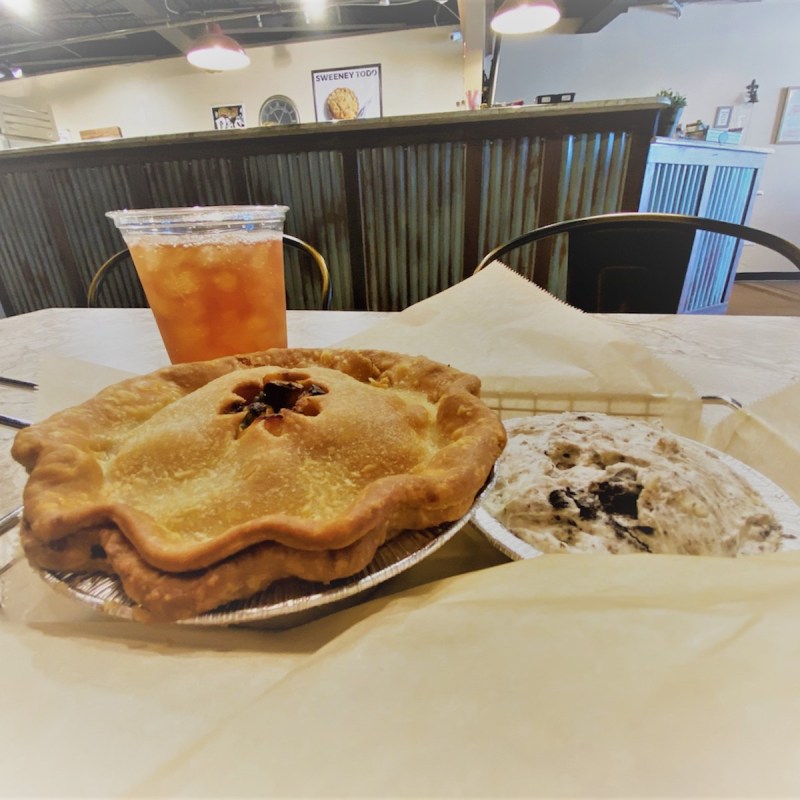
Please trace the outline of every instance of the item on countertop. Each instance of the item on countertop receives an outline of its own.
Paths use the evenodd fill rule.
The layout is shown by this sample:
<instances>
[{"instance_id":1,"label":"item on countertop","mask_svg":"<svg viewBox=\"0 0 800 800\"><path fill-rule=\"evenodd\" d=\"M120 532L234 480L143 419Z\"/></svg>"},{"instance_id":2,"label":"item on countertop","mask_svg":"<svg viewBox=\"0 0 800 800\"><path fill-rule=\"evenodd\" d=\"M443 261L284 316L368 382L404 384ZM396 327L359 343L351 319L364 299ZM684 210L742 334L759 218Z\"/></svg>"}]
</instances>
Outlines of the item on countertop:
<instances>
[{"instance_id":1,"label":"item on countertop","mask_svg":"<svg viewBox=\"0 0 800 800\"><path fill-rule=\"evenodd\" d=\"M777 551L781 544L781 525L758 493L715 454L696 442L674 435L658 424L598 413L570 412L513 419L506 423L510 440L496 465L496 480L484 499L482 508L519 538L543 553L660 553L733 556Z\"/></svg>"},{"instance_id":2,"label":"item on countertop","mask_svg":"<svg viewBox=\"0 0 800 800\"><path fill-rule=\"evenodd\" d=\"M177 363L201 360L287 345L285 281L282 234L287 206L258 206L254 205L130 210L108 212L127 244L135 267L171 361Z\"/></svg>"},{"instance_id":3,"label":"item on countertop","mask_svg":"<svg viewBox=\"0 0 800 800\"><path fill-rule=\"evenodd\" d=\"M355 574L369 563L382 543L404 529L425 529L466 515L505 443L505 429L496 414L479 399L480 380L429 359L379 351L283 349L174 366L115 384L84 404L59 413L17 434L11 453L30 473L24 492L25 518L21 536L28 560L42 569L116 573L128 595L152 618L171 620L192 617L228 602L253 595L280 578L292 576L323 583Z\"/></svg>"}]
</instances>

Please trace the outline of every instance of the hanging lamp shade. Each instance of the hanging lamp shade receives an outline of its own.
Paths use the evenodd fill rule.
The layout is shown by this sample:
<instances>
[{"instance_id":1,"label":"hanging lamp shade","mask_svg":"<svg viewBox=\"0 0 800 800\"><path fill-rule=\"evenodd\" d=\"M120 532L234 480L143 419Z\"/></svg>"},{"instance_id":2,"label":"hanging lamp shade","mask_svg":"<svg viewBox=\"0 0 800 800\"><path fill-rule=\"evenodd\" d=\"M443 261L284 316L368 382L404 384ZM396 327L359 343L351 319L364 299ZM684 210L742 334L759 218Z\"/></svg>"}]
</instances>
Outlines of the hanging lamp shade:
<instances>
[{"instance_id":1,"label":"hanging lamp shade","mask_svg":"<svg viewBox=\"0 0 800 800\"><path fill-rule=\"evenodd\" d=\"M505 0L492 18L491 27L495 33L506 34L525 34L541 31L551 27L557 23L562 15L554 0Z\"/></svg>"},{"instance_id":2,"label":"hanging lamp shade","mask_svg":"<svg viewBox=\"0 0 800 800\"><path fill-rule=\"evenodd\" d=\"M210 71L224 71L240 69L249 65L250 60L247 54L235 40L224 34L218 24L213 23L206 26L206 32L200 36L186 53L186 57L189 63L198 68Z\"/></svg>"}]
</instances>

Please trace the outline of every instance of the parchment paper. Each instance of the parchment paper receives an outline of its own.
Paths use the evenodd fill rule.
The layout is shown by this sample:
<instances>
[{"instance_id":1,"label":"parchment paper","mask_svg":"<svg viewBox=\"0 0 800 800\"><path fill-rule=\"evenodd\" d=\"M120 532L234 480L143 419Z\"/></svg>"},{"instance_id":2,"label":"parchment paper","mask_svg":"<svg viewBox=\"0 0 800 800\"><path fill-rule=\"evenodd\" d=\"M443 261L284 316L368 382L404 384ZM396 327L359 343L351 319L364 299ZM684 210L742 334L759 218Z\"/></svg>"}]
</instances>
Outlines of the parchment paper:
<instances>
[{"instance_id":1,"label":"parchment paper","mask_svg":"<svg viewBox=\"0 0 800 800\"><path fill-rule=\"evenodd\" d=\"M0 628L2 794L38 796L341 797L699 797L800 797L800 695L796 687L800 658L800 556L789 554L748 558L551 556L508 564L470 529L370 602L289 632L199 631L173 626L149 627L103 618L50 593L24 565L10 572ZM651 397L679 432L695 427L700 405L691 388L650 353L593 318L565 306L497 264L475 277L342 344L423 353L479 375L504 414L515 414L512 399L579 404L612 393L629 398L632 410ZM774 470L796 469L796 456L758 465L765 419L773 439L798 443L797 422L780 425L780 410L798 403L791 391L753 406L749 415L732 417L713 431L714 443L776 479ZM62 362L42 370L38 417L80 400L124 375Z\"/></svg>"},{"instance_id":2,"label":"parchment paper","mask_svg":"<svg viewBox=\"0 0 800 800\"><path fill-rule=\"evenodd\" d=\"M795 634L800 612L800 556L735 559L659 556L594 557L554 555L460 576L354 610L360 619L348 631L170 765L136 788L144 796L399 797L800 797L797 666L800 661L800 638Z\"/></svg>"},{"instance_id":3,"label":"parchment paper","mask_svg":"<svg viewBox=\"0 0 800 800\"><path fill-rule=\"evenodd\" d=\"M711 430L707 438L708 444L732 455L768 476L786 491L800 505L800 378L796 382L740 411L735 411Z\"/></svg>"},{"instance_id":4,"label":"parchment paper","mask_svg":"<svg viewBox=\"0 0 800 800\"><path fill-rule=\"evenodd\" d=\"M506 417L542 411L593 410L662 419L671 429L688 436L698 436L701 402L688 382L648 351L606 323L569 306L496 261L476 275L339 344L348 347L368 347L425 355L481 377L483 399Z\"/></svg>"}]
</instances>

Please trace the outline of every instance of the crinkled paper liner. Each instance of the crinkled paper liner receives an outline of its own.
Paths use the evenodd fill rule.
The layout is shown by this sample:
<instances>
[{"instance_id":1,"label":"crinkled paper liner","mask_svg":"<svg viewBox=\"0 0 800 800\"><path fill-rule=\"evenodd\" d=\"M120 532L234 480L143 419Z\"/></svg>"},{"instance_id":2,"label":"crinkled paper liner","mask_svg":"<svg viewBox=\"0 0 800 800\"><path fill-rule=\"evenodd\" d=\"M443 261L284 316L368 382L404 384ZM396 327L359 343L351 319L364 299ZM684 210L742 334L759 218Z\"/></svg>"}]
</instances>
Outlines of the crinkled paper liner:
<instances>
[{"instance_id":1,"label":"crinkled paper liner","mask_svg":"<svg viewBox=\"0 0 800 800\"><path fill-rule=\"evenodd\" d=\"M551 413L563 410L591 410L660 420L679 434L699 438L701 402L692 386L656 356L607 323L563 303L497 261L477 274L344 342L341 346L378 348L426 356L476 375L482 380L482 398L505 418L533 413Z\"/></svg>"},{"instance_id":2,"label":"crinkled paper liner","mask_svg":"<svg viewBox=\"0 0 800 800\"><path fill-rule=\"evenodd\" d=\"M751 466L770 478L783 488L796 502L800 504L800 381L796 380L792 384L752 404L746 408L733 411L710 431L706 439L708 444L726 452Z\"/></svg>"}]
</instances>

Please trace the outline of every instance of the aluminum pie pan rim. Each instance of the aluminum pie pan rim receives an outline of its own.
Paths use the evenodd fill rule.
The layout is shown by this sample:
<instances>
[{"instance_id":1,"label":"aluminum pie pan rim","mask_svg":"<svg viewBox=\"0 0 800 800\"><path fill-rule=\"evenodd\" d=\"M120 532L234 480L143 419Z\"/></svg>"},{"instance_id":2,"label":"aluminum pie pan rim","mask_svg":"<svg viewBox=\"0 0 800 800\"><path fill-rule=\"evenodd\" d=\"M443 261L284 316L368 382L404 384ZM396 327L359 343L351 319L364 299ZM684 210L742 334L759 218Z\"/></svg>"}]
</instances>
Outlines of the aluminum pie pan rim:
<instances>
[{"instance_id":1,"label":"aluminum pie pan rim","mask_svg":"<svg viewBox=\"0 0 800 800\"><path fill-rule=\"evenodd\" d=\"M282 579L250 597L235 601L199 615L167 624L174 624L207 627L276 623L276 627L286 627L307 622L358 601L361 595L411 568L435 552L451 539L470 521L474 506L458 520L421 530L403 530L379 547L370 563L355 575L325 584L294 578ZM140 608L125 593L118 577L99 573L79 573L41 569L31 565L47 584L57 592L108 616L130 621L139 621Z\"/></svg>"}]
</instances>

